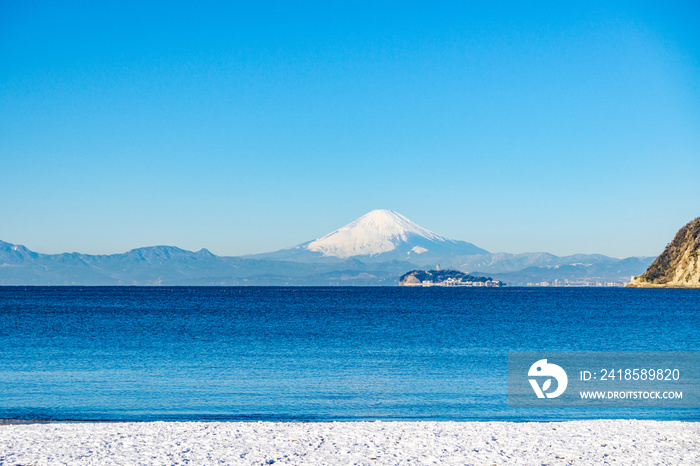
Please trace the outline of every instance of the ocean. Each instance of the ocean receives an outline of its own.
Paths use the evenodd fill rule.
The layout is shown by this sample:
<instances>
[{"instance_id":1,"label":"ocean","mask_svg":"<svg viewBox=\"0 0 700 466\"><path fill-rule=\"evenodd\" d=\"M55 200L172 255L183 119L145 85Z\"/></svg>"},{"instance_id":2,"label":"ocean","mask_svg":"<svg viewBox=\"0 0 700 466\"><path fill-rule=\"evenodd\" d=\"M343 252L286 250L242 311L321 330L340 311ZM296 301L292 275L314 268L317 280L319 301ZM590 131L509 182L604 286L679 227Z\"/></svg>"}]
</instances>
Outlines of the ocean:
<instances>
[{"instance_id":1,"label":"ocean","mask_svg":"<svg viewBox=\"0 0 700 466\"><path fill-rule=\"evenodd\" d=\"M620 418L700 421L699 409L512 409L507 404L508 351L700 351L700 293L696 290L581 288L228 287L0 287L0 419L125 421L210 420L346 421L351 420L552 420Z\"/></svg>"}]
</instances>

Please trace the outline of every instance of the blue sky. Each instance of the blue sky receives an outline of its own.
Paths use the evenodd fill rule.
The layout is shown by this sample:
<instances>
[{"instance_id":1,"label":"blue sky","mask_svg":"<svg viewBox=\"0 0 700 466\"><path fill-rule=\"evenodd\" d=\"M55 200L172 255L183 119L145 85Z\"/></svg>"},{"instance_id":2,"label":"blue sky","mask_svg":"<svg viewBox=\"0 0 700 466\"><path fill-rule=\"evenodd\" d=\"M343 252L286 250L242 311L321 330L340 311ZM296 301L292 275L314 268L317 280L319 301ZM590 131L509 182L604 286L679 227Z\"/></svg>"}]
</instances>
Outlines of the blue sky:
<instances>
[{"instance_id":1,"label":"blue sky","mask_svg":"<svg viewBox=\"0 0 700 466\"><path fill-rule=\"evenodd\" d=\"M468 241L493 252L601 253L618 257L659 254L680 226L700 215L700 2L307 2L189 2L0 2L0 239L41 252L115 253L142 246L167 244L195 250L205 247L222 256L271 251L316 238L376 208L392 209L444 236Z\"/></svg>"}]
</instances>

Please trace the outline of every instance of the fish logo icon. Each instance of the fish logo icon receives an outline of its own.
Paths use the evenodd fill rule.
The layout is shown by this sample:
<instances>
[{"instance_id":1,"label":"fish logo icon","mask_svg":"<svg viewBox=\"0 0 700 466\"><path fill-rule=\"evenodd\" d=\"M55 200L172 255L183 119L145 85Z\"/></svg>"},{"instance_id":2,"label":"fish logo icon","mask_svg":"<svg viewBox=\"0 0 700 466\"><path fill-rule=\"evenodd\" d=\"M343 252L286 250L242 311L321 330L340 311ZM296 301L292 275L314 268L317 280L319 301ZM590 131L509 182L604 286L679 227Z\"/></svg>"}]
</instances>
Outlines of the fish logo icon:
<instances>
[{"instance_id":1,"label":"fish logo icon","mask_svg":"<svg viewBox=\"0 0 700 466\"><path fill-rule=\"evenodd\" d=\"M528 379L538 398L555 398L563 394L566 389L568 382L568 378L566 373L559 365L547 363L547 359L543 359L534 363L530 368L528 372L528 377L547 377L540 388L536 379ZM551 387L552 377L557 381L556 391L551 392L547 392Z\"/></svg>"}]
</instances>

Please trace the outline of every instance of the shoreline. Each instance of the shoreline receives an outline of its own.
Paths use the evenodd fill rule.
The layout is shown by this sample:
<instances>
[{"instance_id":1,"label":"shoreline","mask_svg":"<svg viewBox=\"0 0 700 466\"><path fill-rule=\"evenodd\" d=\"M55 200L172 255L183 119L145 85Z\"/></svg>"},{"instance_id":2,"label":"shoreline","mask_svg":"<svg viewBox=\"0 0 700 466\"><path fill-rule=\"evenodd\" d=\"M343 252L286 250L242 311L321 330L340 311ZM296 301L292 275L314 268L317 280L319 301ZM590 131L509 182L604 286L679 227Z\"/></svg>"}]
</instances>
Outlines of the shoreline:
<instances>
[{"instance_id":1,"label":"shoreline","mask_svg":"<svg viewBox=\"0 0 700 466\"><path fill-rule=\"evenodd\" d=\"M429 463L490 464L598 464L606 462L612 464L700 464L700 422L632 420L583 420L550 422L488 422L420 421L275 422L257 421L205 422L197 421L175 422L46 422L26 424L0 424L0 464L40 463L45 464L210 464L220 462L231 464L419 464Z\"/></svg>"}]
</instances>

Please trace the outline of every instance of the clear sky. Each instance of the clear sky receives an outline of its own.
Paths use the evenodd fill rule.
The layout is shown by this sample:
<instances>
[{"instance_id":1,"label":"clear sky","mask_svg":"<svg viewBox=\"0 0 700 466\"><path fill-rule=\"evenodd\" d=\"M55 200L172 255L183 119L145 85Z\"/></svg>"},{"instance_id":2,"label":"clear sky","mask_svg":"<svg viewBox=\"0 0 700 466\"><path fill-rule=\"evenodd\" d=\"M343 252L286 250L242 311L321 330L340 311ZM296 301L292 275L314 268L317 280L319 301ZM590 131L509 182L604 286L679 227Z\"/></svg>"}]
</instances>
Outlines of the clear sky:
<instances>
[{"instance_id":1,"label":"clear sky","mask_svg":"<svg viewBox=\"0 0 700 466\"><path fill-rule=\"evenodd\" d=\"M613 256L658 255L681 226L700 214L700 2L464 2L145 2L141 1L39 2L0 1L0 239L41 252L118 253L136 247L165 244L228 255L272 251L319 237L376 208L391 209L442 235L471 242L492 252L602 253Z\"/></svg>"}]
</instances>

